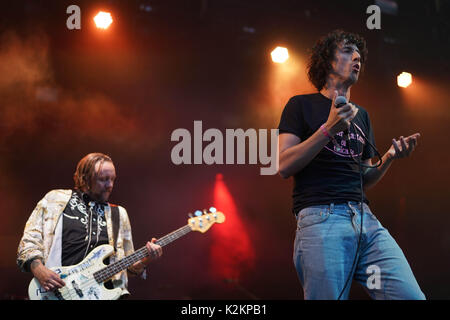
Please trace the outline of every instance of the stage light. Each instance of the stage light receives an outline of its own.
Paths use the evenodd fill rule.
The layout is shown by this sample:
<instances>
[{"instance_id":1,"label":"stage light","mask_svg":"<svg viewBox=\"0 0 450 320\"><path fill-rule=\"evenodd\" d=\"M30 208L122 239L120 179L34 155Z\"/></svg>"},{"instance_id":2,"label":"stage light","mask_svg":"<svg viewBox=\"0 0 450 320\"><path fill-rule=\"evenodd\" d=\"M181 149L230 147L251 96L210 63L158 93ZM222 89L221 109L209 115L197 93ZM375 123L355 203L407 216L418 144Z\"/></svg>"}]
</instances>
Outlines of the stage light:
<instances>
[{"instance_id":1,"label":"stage light","mask_svg":"<svg viewBox=\"0 0 450 320\"><path fill-rule=\"evenodd\" d=\"M410 73L406 72L402 72L401 74L397 76L397 83L399 87L407 88L412 82L412 76Z\"/></svg>"},{"instance_id":2,"label":"stage light","mask_svg":"<svg viewBox=\"0 0 450 320\"><path fill-rule=\"evenodd\" d=\"M271 53L272 61L276 63L284 63L289 57L288 49L284 47L276 47Z\"/></svg>"},{"instance_id":3,"label":"stage light","mask_svg":"<svg viewBox=\"0 0 450 320\"><path fill-rule=\"evenodd\" d=\"M222 279L235 279L239 278L240 274L253 266L255 255L254 249L249 234L248 226L242 218L242 212L239 210L238 205L229 188L224 180L223 174L217 173L213 193L214 208L222 212L226 215L226 223L220 225L211 229L210 248L210 267L207 269L211 270L212 274Z\"/></svg>"},{"instance_id":4,"label":"stage light","mask_svg":"<svg viewBox=\"0 0 450 320\"><path fill-rule=\"evenodd\" d=\"M101 11L94 17L94 21L97 27L98 28L102 29L106 29L110 26L113 21L111 14L109 12L105 12Z\"/></svg>"}]
</instances>

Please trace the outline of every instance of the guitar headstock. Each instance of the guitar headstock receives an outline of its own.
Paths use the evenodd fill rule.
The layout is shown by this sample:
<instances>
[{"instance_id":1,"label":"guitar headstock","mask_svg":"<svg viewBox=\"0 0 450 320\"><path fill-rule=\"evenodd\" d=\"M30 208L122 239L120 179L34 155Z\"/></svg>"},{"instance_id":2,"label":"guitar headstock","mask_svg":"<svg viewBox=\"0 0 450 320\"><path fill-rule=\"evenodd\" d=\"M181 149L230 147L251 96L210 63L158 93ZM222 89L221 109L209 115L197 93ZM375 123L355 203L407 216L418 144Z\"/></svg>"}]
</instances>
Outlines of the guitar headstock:
<instances>
[{"instance_id":1,"label":"guitar headstock","mask_svg":"<svg viewBox=\"0 0 450 320\"><path fill-rule=\"evenodd\" d=\"M188 219L188 225L189 225L192 231L198 231L203 233L207 231L214 223L222 223L225 221L225 217L223 213L218 211L212 206L208 211L206 209L202 211L199 210L195 211L195 217L190 214L188 215L192 218Z\"/></svg>"}]
</instances>

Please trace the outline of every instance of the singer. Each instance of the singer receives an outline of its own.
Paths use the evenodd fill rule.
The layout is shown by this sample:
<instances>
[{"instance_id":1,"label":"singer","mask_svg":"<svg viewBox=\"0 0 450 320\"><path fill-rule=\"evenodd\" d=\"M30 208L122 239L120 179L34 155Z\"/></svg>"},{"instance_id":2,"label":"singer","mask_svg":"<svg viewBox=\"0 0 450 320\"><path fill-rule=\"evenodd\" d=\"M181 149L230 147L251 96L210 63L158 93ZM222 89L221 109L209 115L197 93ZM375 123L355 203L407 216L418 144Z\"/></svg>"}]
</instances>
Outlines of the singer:
<instances>
[{"instance_id":1,"label":"singer","mask_svg":"<svg viewBox=\"0 0 450 320\"><path fill-rule=\"evenodd\" d=\"M367 111L350 100L350 89L357 81L367 59L366 42L361 36L339 30L335 30L319 40L313 47L308 66L308 78L317 89L317 93L293 96L283 110L279 126L279 173L283 178L294 177L293 198L293 212L297 220L293 259L303 290L305 299L348 299L352 278L362 284L372 299L426 299L423 294L401 249L391 235L380 223L370 209L364 191L374 186L384 175L394 160L407 157L415 150L420 133L416 133L405 138L393 139L391 147L381 158L381 166L376 157L374 136ZM371 281L373 266L379 270L379 281Z\"/></svg>"}]
</instances>

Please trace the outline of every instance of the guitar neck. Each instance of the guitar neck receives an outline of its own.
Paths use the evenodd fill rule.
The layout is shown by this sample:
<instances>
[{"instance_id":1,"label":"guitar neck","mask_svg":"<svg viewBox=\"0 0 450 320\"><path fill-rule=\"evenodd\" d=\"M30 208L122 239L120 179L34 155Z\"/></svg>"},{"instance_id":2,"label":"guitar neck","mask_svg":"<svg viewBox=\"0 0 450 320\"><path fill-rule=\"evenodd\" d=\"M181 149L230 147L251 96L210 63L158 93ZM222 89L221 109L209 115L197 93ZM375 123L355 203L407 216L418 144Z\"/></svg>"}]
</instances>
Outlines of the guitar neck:
<instances>
[{"instance_id":1,"label":"guitar neck","mask_svg":"<svg viewBox=\"0 0 450 320\"><path fill-rule=\"evenodd\" d=\"M138 261L144 258L149 256L149 252L145 246L135 251L133 254L132 254L118 261L117 261L94 273L94 277L97 281L97 282L101 283L109 279L113 276L121 271L126 269ZM188 225L186 225L164 236L155 242L162 247L174 241L190 232L193 229Z\"/></svg>"}]
</instances>

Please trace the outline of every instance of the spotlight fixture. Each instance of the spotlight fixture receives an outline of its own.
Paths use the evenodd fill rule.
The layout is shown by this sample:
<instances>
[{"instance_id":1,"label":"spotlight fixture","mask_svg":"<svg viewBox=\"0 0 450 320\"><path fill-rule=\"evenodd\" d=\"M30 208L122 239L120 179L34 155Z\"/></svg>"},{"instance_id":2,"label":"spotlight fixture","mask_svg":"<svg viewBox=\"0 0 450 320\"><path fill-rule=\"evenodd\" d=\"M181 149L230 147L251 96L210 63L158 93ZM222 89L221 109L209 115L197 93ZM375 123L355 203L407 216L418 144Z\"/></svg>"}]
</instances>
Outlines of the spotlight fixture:
<instances>
[{"instance_id":1,"label":"spotlight fixture","mask_svg":"<svg viewBox=\"0 0 450 320\"><path fill-rule=\"evenodd\" d=\"M397 83L399 87L407 88L412 82L412 75L409 73L407 72L403 72L397 76Z\"/></svg>"},{"instance_id":2,"label":"spotlight fixture","mask_svg":"<svg viewBox=\"0 0 450 320\"><path fill-rule=\"evenodd\" d=\"M101 11L94 17L94 21L97 27L98 28L102 29L106 29L110 26L113 21L111 14L109 12L105 12Z\"/></svg>"},{"instance_id":3,"label":"spotlight fixture","mask_svg":"<svg viewBox=\"0 0 450 320\"><path fill-rule=\"evenodd\" d=\"M276 63L284 63L289 57L288 49L284 47L276 47L271 53L272 61Z\"/></svg>"}]
</instances>

